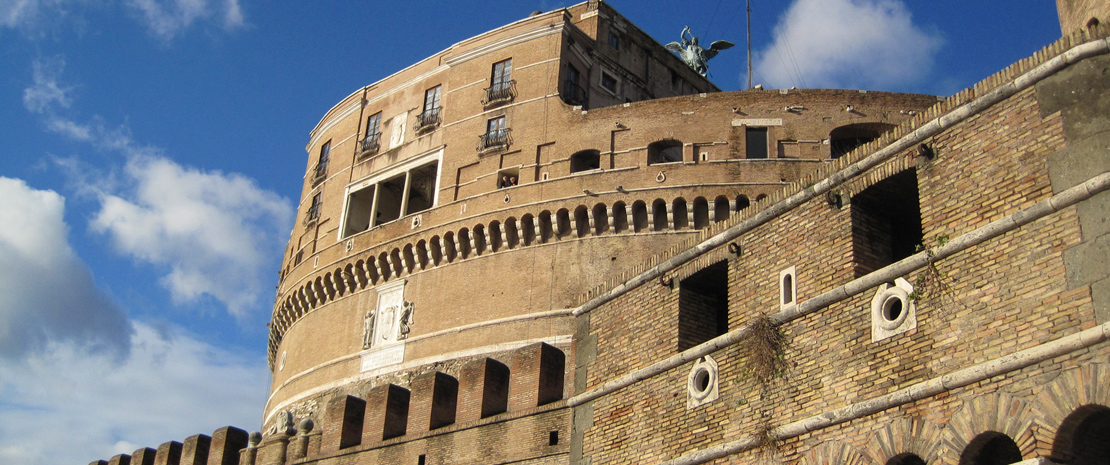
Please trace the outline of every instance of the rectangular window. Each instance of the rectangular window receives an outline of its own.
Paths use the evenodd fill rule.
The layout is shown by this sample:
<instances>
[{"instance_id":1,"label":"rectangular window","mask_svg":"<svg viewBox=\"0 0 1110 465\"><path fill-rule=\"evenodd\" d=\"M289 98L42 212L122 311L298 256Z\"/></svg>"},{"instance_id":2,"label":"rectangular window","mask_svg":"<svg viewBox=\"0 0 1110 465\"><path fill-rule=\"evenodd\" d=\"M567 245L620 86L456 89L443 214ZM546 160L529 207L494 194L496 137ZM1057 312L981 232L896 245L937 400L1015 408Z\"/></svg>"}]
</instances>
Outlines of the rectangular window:
<instances>
[{"instance_id":1,"label":"rectangular window","mask_svg":"<svg viewBox=\"0 0 1110 465\"><path fill-rule=\"evenodd\" d=\"M319 218L322 201L322 193L317 192L313 197L309 208L306 213L305 222L307 224L313 223Z\"/></svg>"},{"instance_id":2,"label":"rectangular window","mask_svg":"<svg viewBox=\"0 0 1110 465\"><path fill-rule=\"evenodd\" d=\"M748 127L746 130L746 158L751 159L766 159L768 156L768 129L764 127Z\"/></svg>"},{"instance_id":3,"label":"rectangular window","mask_svg":"<svg viewBox=\"0 0 1110 465\"><path fill-rule=\"evenodd\" d=\"M327 172L327 167L329 159L330 147L331 141L329 140L322 145L321 148L318 161L315 168L314 177L317 182L325 177Z\"/></svg>"},{"instance_id":4,"label":"rectangular window","mask_svg":"<svg viewBox=\"0 0 1110 465\"><path fill-rule=\"evenodd\" d=\"M441 86L436 86L425 91L425 95L423 111L417 116L418 122L416 130L419 131L436 127L440 122L440 115L441 107L440 103L441 93Z\"/></svg>"},{"instance_id":5,"label":"rectangular window","mask_svg":"<svg viewBox=\"0 0 1110 465\"><path fill-rule=\"evenodd\" d=\"M618 93L618 81L615 77L608 73L602 70L601 75L600 85L605 89L614 94Z\"/></svg>"},{"instance_id":6,"label":"rectangular window","mask_svg":"<svg viewBox=\"0 0 1110 465\"><path fill-rule=\"evenodd\" d=\"M512 59L510 58L494 64L493 67L491 79L491 88L499 90L509 88L511 81L512 63Z\"/></svg>"},{"instance_id":7,"label":"rectangular window","mask_svg":"<svg viewBox=\"0 0 1110 465\"><path fill-rule=\"evenodd\" d=\"M620 50L620 37L616 34L612 32L608 32L608 45L615 50Z\"/></svg>"},{"instance_id":8,"label":"rectangular window","mask_svg":"<svg viewBox=\"0 0 1110 465\"><path fill-rule=\"evenodd\" d=\"M510 130L506 127L506 120L504 115L487 120L487 132L482 137L478 149L479 151L491 148L500 147L505 147L509 145L509 134Z\"/></svg>"},{"instance_id":9,"label":"rectangular window","mask_svg":"<svg viewBox=\"0 0 1110 465\"><path fill-rule=\"evenodd\" d=\"M365 138L364 136L362 150L364 153L376 151L380 146L381 126L381 111L368 117L366 125Z\"/></svg>"},{"instance_id":10,"label":"rectangular window","mask_svg":"<svg viewBox=\"0 0 1110 465\"><path fill-rule=\"evenodd\" d=\"M679 293L678 350L686 350L728 332L728 261L720 261L703 269L684 279L679 284Z\"/></svg>"},{"instance_id":11,"label":"rectangular window","mask_svg":"<svg viewBox=\"0 0 1110 465\"><path fill-rule=\"evenodd\" d=\"M574 105L584 105L586 102L586 93L580 84L580 71L572 65L568 63L566 67L566 74L562 89L562 95L563 99L567 104Z\"/></svg>"}]
</instances>

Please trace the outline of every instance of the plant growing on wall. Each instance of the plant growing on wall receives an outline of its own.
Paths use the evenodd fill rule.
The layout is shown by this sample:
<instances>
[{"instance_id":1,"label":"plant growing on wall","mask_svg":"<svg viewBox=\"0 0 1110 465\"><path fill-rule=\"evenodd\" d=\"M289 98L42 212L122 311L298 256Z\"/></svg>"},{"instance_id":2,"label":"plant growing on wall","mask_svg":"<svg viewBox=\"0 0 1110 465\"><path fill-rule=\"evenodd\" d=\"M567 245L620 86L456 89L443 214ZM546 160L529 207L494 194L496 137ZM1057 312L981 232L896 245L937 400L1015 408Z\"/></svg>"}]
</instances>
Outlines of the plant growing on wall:
<instances>
[{"instance_id":1,"label":"plant growing on wall","mask_svg":"<svg viewBox=\"0 0 1110 465\"><path fill-rule=\"evenodd\" d=\"M951 289L948 283L949 276L936 267L933 249L946 245L950 239L948 235L943 233L939 233L930 238L925 238L924 243L915 246L915 252L926 251L927 257L927 265L917 276L914 282L914 292L909 295L909 299L916 301L938 296L945 297L952 301Z\"/></svg>"},{"instance_id":2,"label":"plant growing on wall","mask_svg":"<svg viewBox=\"0 0 1110 465\"><path fill-rule=\"evenodd\" d=\"M762 453L773 454L782 443L772 432L776 426L772 421L772 408L770 394L776 380L785 376L788 366L785 356L786 337L783 331L767 315L759 314L753 318L747 326L749 336L738 343L740 355L746 362L742 372L743 376L750 377L758 384L760 392L759 399L758 417L753 434L757 439Z\"/></svg>"}]
</instances>

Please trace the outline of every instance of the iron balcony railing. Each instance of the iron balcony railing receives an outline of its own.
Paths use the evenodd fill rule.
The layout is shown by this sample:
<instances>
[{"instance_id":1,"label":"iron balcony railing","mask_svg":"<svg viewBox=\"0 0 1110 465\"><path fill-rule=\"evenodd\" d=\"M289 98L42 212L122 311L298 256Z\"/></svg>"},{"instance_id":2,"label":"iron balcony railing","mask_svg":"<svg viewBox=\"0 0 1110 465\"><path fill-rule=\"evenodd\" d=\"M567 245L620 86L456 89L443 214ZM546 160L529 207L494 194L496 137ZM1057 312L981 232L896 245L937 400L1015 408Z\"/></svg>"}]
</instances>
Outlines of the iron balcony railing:
<instances>
[{"instance_id":1,"label":"iron balcony railing","mask_svg":"<svg viewBox=\"0 0 1110 465\"><path fill-rule=\"evenodd\" d=\"M563 84L561 91L562 98L568 105L585 105L587 102L587 96L586 89L579 85L574 81L566 80Z\"/></svg>"},{"instance_id":2,"label":"iron balcony railing","mask_svg":"<svg viewBox=\"0 0 1110 465\"><path fill-rule=\"evenodd\" d=\"M315 185L321 182L326 178L328 162L325 160L317 164L314 170L313 179L313 184Z\"/></svg>"},{"instance_id":3,"label":"iron balcony railing","mask_svg":"<svg viewBox=\"0 0 1110 465\"><path fill-rule=\"evenodd\" d=\"M376 133L369 134L363 139L361 149L361 154L363 155L375 152L380 149L380 140L381 132L374 132Z\"/></svg>"},{"instance_id":4,"label":"iron balcony railing","mask_svg":"<svg viewBox=\"0 0 1110 465\"><path fill-rule=\"evenodd\" d=\"M485 89L486 94L481 103L486 106L499 103L512 101L516 96L515 80L511 80L496 83Z\"/></svg>"},{"instance_id":5,"label":"iron balcony railing","mask_svg":"<svg viewBox=\"0 0 1110 465\"><path fill-rule=\"evenodd\" d=\"M479 136L480 140L477 149L479 151L483 151L493 149L501 149L507 147L511 144L511 128L504 128L502 129L496 129Z\"/></svg>"},{"instance_id":6,"label":"iron balcony railing","mask_svg":"<svg viewBox=\"0 0 1110 465\"><path fill-rule=\"evenodd\" d=\"M440 112L441 114L442 107L433 107L435 108L428 109L416 116L416 124L414 129L418 132L432 129L439 125L441 121Z\"/></svg>"}]
</instances>

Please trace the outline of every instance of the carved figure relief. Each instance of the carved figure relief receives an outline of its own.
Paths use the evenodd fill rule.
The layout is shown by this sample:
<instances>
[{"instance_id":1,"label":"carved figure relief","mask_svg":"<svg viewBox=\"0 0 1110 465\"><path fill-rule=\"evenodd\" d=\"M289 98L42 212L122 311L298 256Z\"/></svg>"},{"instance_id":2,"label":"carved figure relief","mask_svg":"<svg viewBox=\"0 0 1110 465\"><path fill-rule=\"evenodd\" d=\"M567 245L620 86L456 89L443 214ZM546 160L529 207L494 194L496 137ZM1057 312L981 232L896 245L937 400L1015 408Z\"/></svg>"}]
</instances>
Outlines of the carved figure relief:
<instances>
[{"instance_id":1,"label":"carved figure relief","mask_svg":"<svg viewBox=\"0 0 1110 465\"><path fill-rule=\"evenodd\" d=\"M399 331L398 340L406 339L411 329L411 325L413 321L412 317L414 308L413 302L405 301L403 307L403 309L399 321Z\"/></svg>"},{"instance_id":2,"label":"carved figure relief","mask_svg":"<svg viewBox=\"0 0 1110 465\"><path fill-rule=\"evenodd\" d=\"M364 317L363 342L362 349L368 349L372 346L376 315L374 310L369 310Z\"/></svg>"}]
</instances>

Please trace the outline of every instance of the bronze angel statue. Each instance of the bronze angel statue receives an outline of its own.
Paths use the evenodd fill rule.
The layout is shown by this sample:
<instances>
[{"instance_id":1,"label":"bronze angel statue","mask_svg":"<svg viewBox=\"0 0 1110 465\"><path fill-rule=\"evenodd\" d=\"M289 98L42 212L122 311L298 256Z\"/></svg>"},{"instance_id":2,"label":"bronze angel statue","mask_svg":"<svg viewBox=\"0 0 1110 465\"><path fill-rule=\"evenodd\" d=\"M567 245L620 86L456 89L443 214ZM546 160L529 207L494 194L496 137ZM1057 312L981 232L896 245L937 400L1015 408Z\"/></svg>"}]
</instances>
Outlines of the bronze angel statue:
<instances>
[{"instance_id":1,"label":"bronze angel statue","mask_svg":"<svg viewBox=\"0 0 1110 465\"><path fill-rule=\"evenodd\" d=\"M695 71L705 77L708 69L707 65L707 61L717 55L719 51L733 47L735 44L723 40L719 40L712 43L708 49L701 47L698 43L698 38L690 32L690 28L686 25L681 34L681 43L677 42L672 42L664 46L668 49L678 54L683 61Z\"/></svg>"}]
</instances>

